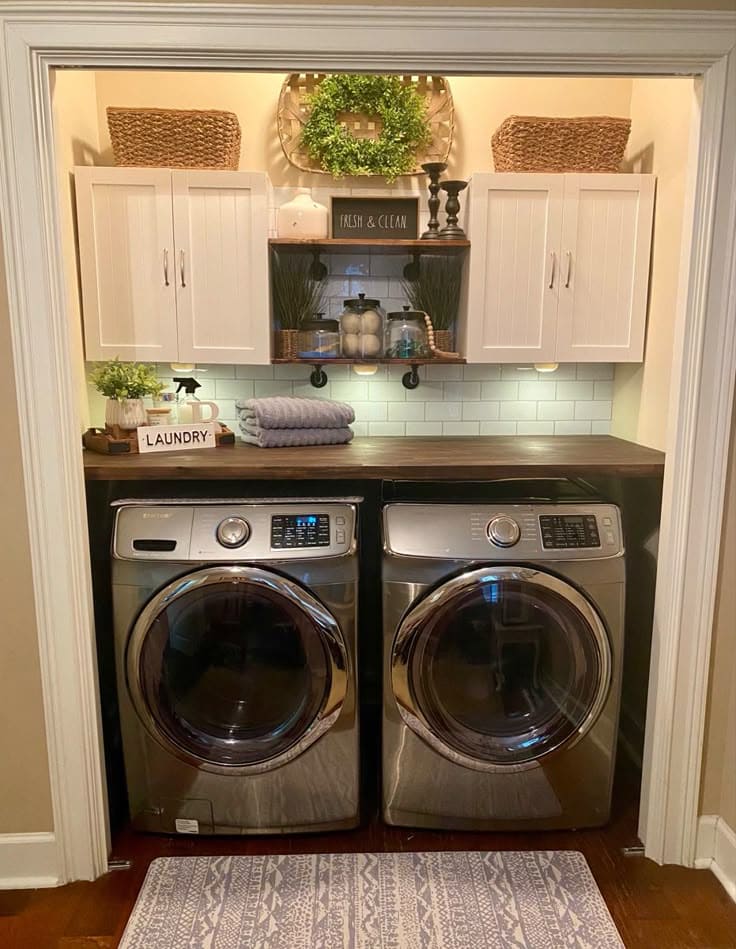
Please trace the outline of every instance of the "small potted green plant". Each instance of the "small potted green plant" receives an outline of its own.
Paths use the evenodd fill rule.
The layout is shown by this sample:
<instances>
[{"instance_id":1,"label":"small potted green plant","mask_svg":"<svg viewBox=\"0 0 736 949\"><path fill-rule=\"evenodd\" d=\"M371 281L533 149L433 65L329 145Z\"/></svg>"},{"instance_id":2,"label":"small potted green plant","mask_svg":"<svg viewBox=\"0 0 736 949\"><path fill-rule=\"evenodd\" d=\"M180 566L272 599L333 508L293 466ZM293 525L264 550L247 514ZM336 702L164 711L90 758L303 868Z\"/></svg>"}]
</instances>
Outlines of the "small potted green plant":
<instances>
[{"instance_id":1,"label":"small potted green plant","mask_svg":"<svg viewBox=\"0 0 736 949\"><path fill-rule=\"evenodd\" d=\"M304 254L283 254L273 253L272 258L272 292L274 313L277 322L276 337L276 353L281 358L296 358L298 351L298 331L303 320L315 318L316 314L324 310L324 301L325 291L324 278L315 279L315 269L311 260Z\"/></svg>"},{"instance_id":2,"label":"small potted green plant","mask_svg":"<svg viewBox=\"0 0 736 949\"><path fill-rule=\"evenodd\" d=\"M404 290L414 309L426 312L432 321L437 349L447 352L453 352L454 327L458 311L462 280L463 262L461 256L423 255L414 271L413 279L404 281Z\"/></svg>"},{"instance_id":3,"label":"small potted green plant","mask_svg":"<svg viewBox=\"0 0 736 949\"><path fill-rule=\"evenodd\" d=\"M107 397L105 420L107 426L118 426L124 429L134 429L146 423L146 414L142 400L147 396L157 397L166 385L156 377L155 366L129 362L121 362L118 358L97 364L90 374L90 381L101 394Z\"/></svg>"}]
</instances>

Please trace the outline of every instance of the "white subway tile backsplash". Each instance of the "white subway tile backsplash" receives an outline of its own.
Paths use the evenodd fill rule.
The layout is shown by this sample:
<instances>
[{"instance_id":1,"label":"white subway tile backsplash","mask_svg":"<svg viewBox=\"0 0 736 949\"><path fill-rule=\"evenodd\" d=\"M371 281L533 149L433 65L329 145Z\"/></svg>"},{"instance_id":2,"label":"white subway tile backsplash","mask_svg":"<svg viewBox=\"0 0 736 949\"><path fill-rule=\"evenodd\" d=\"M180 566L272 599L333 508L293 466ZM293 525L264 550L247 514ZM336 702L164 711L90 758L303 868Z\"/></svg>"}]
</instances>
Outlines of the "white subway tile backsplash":
<instances>
[{"instance_id":1,"label":"white subway tile backsplash","mask_svg":"<svg viewBox=\"0 0 736 949\"><path fill-rule=\"evenodd\" d=\"M410 421L406 421L406 436L433 436L442 434L442 422Z\"/></svg>"},{"instance_id":2,"label":"white subway tile backsplash","mask_svg":"<svg viewBox=\"0 0 736 949\"><path fill-rule=\"evenodd\" d=\"M393 278L403 278L403 270L410 258L402 255L388 255L371 253L370 258L370 273L377 276ZM405 296L402 291L401 296Z\"/></svg>"},{"instance_id":3,"label":"white subway tile backsplash","mask_svg":"<svg viewBox=\"0 0 736 949\"><path fill-rule=\"evenodd\" d=\"M363 437L368 436L369 432L368 428L369 424L368 422L361 422L355 421L351 426L355 437Z\"/></svg>"},{"instance_id":4,"label":"white subway tile backsplash","mask_svg":"<svg viewBox=\"0 0 736 949\"><path fill-rule=\"evenodd\" d=\"M425 404L421 402L388 402L388 419L391 421L423 421L425 417Z\"/></svg>"},{"instance_id":5,"label":"white subway tile backsplash","mask_svg":"<svg viewBox=\"0 0 736 949\"><path fill-rule=\"evenodd\" d=\"M517 421L517 435L550 435L554 434L554 422L550 421Z\"/></svg>"},{"instance_id":6,"label":"white subway tile backsplash","mask_svg":"<svg viewBox=\"0 0 736 949\"><path fill-rule=\"evenodd\" d=\"M329 399L334 398L331 387L332 383L328 382L325 386L319 389L315 389L307 380L306 382L296 382L292 383L292 392L293 396L301 398L306 398Z\"/></svg>"},{"instance_id":7,"label":"white subway tile backsplash","mask_svg":"<svg viewBox=\"0 0 736 949\"><path fill-rule=\"evenodd\" d=\"M555 421L554 435L570 435L591 434L591 421Z\"/></svg>"},{"instance_id":8,"label":"white subway tile backsplash","mask_svg":"<svg viewBox=\"0 0 736 949\"><path fill-rule=\"evenodd\" d=\"M370 258L368 254L364 255L350 254L339 254L335 253L328 256L326 261L330 275L343 275L347 276L370 275Z\"/></svg>"},{"instance_id":9,"label":"white subway tile backsplash","mask_svg":"<svg viewBox=\"0 0 736 949\"><path fill-rule=\"evenodd\" d=\"M376 436L405 436L405 425L401 422L369 422L369 435Z\"/></svg>"},{"instance_id":10,"label":"white subway tile backsplash","mask_svg":"<svg viewBox=\"0 0 736 949\"><path fill-rule=\"evenodd\" d=\"M426 405L425 416L428 421L457 421L461 419L462 409L462 404L459 402L428 402Z\"/></svg>"},{"instance_id":11,"label":"white subway tile backsplash","mask_svg":"<svg viewBox=\"0 0 736 949\"><path fill-rule=\"evenodd\" d=\"M529 382L521 381L519 384L518 396L520 400L547 401L555 399L556 382L538 381Z\"/></svg>"},{"instance_id":12,"label":"white subway tile backsplash","mask_svg":"<svg viewBox=\"0 0 736 949\"><path fill-rule=\"evenodd\" d=\"M511 401L500 403L500 418L503 420L527 420L536 419L537 407L537 403L529 401Z\"/></svg>"},{"instance_id":13,"label":"white subway tile backsplash","mask_svg":"<svg viewBox=\"0 0 736 949\"><path fill-rule=\"evenodd\" d=\"M497 365L465 365L463 368L463 379L470 381L476 381L499 380L501 376L500 367Z\"/></svg>"},{"instance_id":14,"label":"white subway tile backsplash","mask_svg":"<svg viewBox=\"0 0 736 949\"><path fill-rule=\"evenodd\" d=\"M481 382L445 382L444 387L444 395L447 400L471 401L480 399Z\"/></svg>"},{"instance_id":15,"label":"white subway tile backsplash","mask_svg":"<svg viewBox=\"0 0 736 949\"><path fill-rule=\"evenodd\" d=\"M498 419L499 415L499 402L485 401L470 401L463 404L462 419L469 421L480 421Z\"/></svg>"},{"instance_id":16,"label":"white subway tile backsplash","mask_svg":"<svg viewBox=\"0 0 736 949\"><path fill-rule=\"evenodd\" d=\"M230 365L212 364L198 363L195 369L200 373L206 373L206 378L211 379L231 379L235 377L235 365ZM171 371L173 375L185 375L185 373L179 373Z\"/></svg>"},{"instance_id":17,"label":"white subway tile backsplash","mask_svg":"<svg viewBox=\"0 0 736 949\"><path fill-rule=\"evenodd\" d=\"M569 420L574 418L575 403L571 401L538 402L537 418L541 420Z\"/></svg>"},{"instance_id":18,"label":"white subway tile backsplash","mask_svg":"<svg viewBox=\"0 0 736 949\"><path fill-rule=\"evenodd\" d=\"M371 401L404 402L406 399L407 390L400 381L370 381L368 385L369 394L368 396Z\"/></svg>"},{"instance_id":19,"label":"white subway tile backsplash","mask_svg":"<svg viewBox=\"0 0 736 949\"><path fill-rule=\"evenodd\" d=\"M480 435L512 435L516 434L517 427L517 423L513 421L486 421L480 423Z\"/></svg>"},{"instance_id":20,"label":"white subway tile backsplash","mask_svg":"<svg viewBox=\"0 0 736 949\"><path fill-rule=\"evenodd\" d=\"M274 366L274 379L297 380L301 381L308 380L313 367L302 364L279 364Z\"/></svg>"},{"instance_id":21,"label":"white subway tile backsplash","mask_svg":"<svg viewBox=\"0 0 736 949\"><path fill-rule=\"evenodd\" d=\"M571 400L575 401L592 400L594 392L593 381L576 381L574 382L557 382L556 393L557 400Z\"/></svg>"},{"instance_id":22,"label":"white subway tile backsplash","mask_svg":"<svg viewBox=\"0 0 736 949\"><path fill-rule=\"evenodd\" d=\"M575 403L575 418L583 420L607 420L611 418L612 404L610 401L583 401Z\"/></svg>"},{"instance_id":23,"label":"white subway tile backsplash","mask_svg":"<svg viewBox=\"0 0 736 949\"><path fill-rule=\"evenodd\" d=\"M591 431L593 435L606 435L610 434L611 424L611 420L593 420L591 423Z\"/></svg>"},{"instance_id":24,"label":"white subway tile backsplash","mask_svg":"<svg viewBox=\"0 0 736 949\"><path fill-rule=\"evenodd\" d=\"M613 381L596 381L594 384L594 399L599 400L612 400L614 395L614 385Z\"/></svg>"},{"instance_id":25,"label":"white subway tile backsplash","mask_svg":"<svg viewBox=\"0 0 736 949\"><path fill-rule=\"evenodd\" d=\"M230 399L235 400L252 398L254 394L254 382L250 380L226 379L219 379L215 381L215 399L219 400L224 399Z\"/></svg>"},{"instance_id":26,"label":"white subway tile backsplash","mask_svg":"<svg viewBox=\"0 0 736 949\"><path fill-rule=\"evenodd\" d=\"M268 380L274 378L274 365L268 365L247 366L236 365L235 370L236 378L250 379L255 380Z\"/></svg>"},{"instance_id":27,"label":"white subway tile backsplash","mask_svg":"<svg viewBox=\"0 0 736 949\"><path fill-rule=\"evenodd\" d=\"M361 421L387 421L387 403L383 402L379 402L359 401L351 400L351 404L355 412L356 420Z\"/></svg>"},{"instance_id":28,"label":"white subway tile backsplash","mask_svg":"<svg viewBox=\"0 0 736 949\"><path fill-rule=\"evenodd\" d=\"M614 377L614 364L608 363L595 363L589 364L577 363L576 378L579 380L612 380Z\"/></svg>"},{"instance_id":29,"label":"white subway tile backsplash","mask_svg":"<svg viewBox=\"0 0 736 949\"><path fill-rule=\"evenodd\" d=\"M442 427L442 434L450 436L470 436L479 434L479 422L475 421L454 421L452 422L443 422Z\"/></svg>"},{"instance_id":30,"label":"white subway tile backsplash","mask_svg":"<svg viewBox=\"0 0 736 949\"><path fill-rule=\"evenodd\" d=\"M492 401L514 401L518 399L518 383L506 381L491 381L481 384L481 399Z\"/></svg>"},{"instance_id":31,"label":"white subway tile backsplash","mask_svg":"<svg viewBox=\"0 0 736 949\"><path fill-rule=\"evenodd\" d=\"M293 395L293 384L284 380L273 380L269 381L263 380L255 380L254 387L254 393L255 397L268 397L278 395Z\"/></svg>"},{"instance_id":32,"label":"white subway tile backsplash","mask_svg":"<svg viewBox=\"0 0 736 949\"><path fill-rule=\"evenodd\" d=\"M501 365L501 379L506 380L514 380L519 382L536 380L538 378L536 370L535 371L531 364L521 366Z\"/></svg>"},{"instance_id":33,"label":"white subway tile backsplash","mask_svg":"<svg viewBox=\"0 0 736 949\"><path fill-rule=\"evenodd\" d=\"M355 400L362 401L367 401L369 397L369 383L356 377L355 380L348 380L341 382L335 382L331 384L333 398L339 401L343 401L354 402Z\"/></svg>"},{"instance_id":34,"label":"white subway tile backsplash","mask_svg":"<svg viewBox=\"0 0 736 949\"><path fill-rule=\"evenodd\" d=\"M429 365L420 369L420 373L424 374L425 378L434 381L448 381L461 380L463 377L463 365Z\"/></svg>"}]
</instances>

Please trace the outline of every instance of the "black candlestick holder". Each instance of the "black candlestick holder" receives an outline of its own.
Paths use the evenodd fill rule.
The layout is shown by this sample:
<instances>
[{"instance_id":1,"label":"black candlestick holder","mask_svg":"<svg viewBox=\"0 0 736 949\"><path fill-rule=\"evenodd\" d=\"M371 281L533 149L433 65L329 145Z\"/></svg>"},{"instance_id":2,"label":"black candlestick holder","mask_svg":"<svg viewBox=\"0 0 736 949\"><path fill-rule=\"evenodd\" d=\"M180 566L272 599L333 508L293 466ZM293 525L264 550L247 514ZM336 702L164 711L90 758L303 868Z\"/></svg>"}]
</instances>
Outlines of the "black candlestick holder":
<instances>
[{"instance_id":1,"label":"black candlestick holder","mask_svg":"<svg viewBox=\"0 0 736 949\"><path fill-rule=\"evenodd\" d=\"M437 215L440 207L439 189L440 191L439 179L442 172L446 170L447 164L443 162L429 162L421 165L422 169L426 172L430 180L428 188L430 195L428 202L430 217L427 228L421 236L421 240L436 239L439 237L439 229L440 223Z\"/></svg>"},{"instance_id":2,"label":"black candlestick holder","mask_svg":"<svg viewBox=\"0 0 736 949\"><path fill-rule=\"evenodd\" d=\"M460 180L446 180L441 183L441 187L448 195L445 207L447 218L446 225L438 232L438 238L446 240L463 240L467 238L464 231L458 224L458 215L460 208L459 193L467 187L468 182Z\"/></svg>"}]
</instances>

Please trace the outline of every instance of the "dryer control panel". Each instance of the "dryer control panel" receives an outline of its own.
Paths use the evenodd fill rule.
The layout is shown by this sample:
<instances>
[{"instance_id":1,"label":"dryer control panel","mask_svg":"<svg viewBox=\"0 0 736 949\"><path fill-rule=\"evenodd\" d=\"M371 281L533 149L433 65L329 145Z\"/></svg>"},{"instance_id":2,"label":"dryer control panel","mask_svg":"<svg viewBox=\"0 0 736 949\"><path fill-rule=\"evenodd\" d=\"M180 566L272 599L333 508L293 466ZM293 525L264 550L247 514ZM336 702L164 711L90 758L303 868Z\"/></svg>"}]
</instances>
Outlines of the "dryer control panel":
<instances>
[{"instance_id":1,"label":"dryer control panel","mask_svg":"<svg viewBox=\"0 0 736 949\"><path fill-rule=\"evenodd\" d=\"M384 547L390 553L418 558L481 559L491 558L495 561L546 561L591 560L621 556L624 551L620 513L616 506L600 502L583 503L553 504L501 504L497 505L392 503L385 507L383 513Z\"/></svg>"},{"instance_id":2,"label":"dryer control panel","mask_svg":"<svg viewBox=\"0 0 736 949\"><path fill-rule=\"evenodd\" d=\"M113 556L118 559L176 562L224 562L304 560L341 556L354 552L356 548L357 507L361 499L329 499L242 501L126 501L117 503L113 540Z\"/></svg>"}]
</instances>

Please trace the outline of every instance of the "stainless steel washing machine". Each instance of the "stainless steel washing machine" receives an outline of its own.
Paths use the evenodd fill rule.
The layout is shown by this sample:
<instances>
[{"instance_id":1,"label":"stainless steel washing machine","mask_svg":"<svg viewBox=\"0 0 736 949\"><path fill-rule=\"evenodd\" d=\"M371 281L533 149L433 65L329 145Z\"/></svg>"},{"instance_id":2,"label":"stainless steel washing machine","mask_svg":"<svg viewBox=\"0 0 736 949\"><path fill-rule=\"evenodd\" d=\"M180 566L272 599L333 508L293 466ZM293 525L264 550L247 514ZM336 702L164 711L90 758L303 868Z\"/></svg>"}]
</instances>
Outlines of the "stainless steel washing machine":
<instances>
[{"instance_id":1,"label":"stainless steel washing machine","mask_svg":"<svg viewBox=\"0 0 736 949\"><path fill-rule=\"evenodd\" d=\"M316 831L354 826L359 819L359 755L356 670L356 623L358 600L357 499L336 500L194 501L119 501L114 522L112 573L118 693L130 812L133 825L140 830L169 833L234 834Z\"/></svg>"},{"instance_id":2,"label":"stainless steel washing machine","mask_svg":"<svg viewBox=\"0 0 736 949\"><path fill-rule=\"evenodd\" d=\"M615 757L623 653L625 566L619 509L604 503L544 504L484 504L388 504L383 511L384 702L383 707L383 811L386 822L403 826L479 830L574 828L604 824L609 816Z\"/></svg>"}]
</instances>

